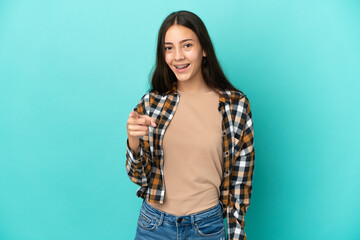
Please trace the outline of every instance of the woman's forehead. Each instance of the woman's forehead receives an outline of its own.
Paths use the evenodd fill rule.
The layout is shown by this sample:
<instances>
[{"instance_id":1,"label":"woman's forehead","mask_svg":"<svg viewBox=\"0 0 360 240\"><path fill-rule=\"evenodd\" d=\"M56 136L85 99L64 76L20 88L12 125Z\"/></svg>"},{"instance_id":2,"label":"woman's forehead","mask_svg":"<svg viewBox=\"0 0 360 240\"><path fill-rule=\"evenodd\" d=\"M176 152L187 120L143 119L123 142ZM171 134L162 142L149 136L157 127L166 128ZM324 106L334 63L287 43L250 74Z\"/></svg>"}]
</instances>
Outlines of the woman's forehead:
<instances>
[{"instance_id":1,"label":"woman's forehead","mask_svg":"<svg viewBox=\"0 0 360 240\"><path fill-rule=\"evenodd\" d=\"M167 31L165 35L165 43L175 43L182 42L186 40L191 41L189 40L196 41L197 41L197 37L195 33L190 29L184 26L180 25L172 25Z\"/></svg>"}]
</instances>

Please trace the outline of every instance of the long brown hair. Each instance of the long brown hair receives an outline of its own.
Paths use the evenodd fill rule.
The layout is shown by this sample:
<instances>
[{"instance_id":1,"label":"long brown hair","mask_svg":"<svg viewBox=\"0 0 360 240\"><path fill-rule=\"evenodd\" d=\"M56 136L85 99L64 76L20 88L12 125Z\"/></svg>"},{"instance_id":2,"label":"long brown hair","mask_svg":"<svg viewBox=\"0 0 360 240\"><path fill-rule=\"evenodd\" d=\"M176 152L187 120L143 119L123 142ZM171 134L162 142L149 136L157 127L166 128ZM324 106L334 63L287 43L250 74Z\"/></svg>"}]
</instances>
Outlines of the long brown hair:
<instances>
[{"instance_id":1,"label":"long brown hair","mask_svg":"<svg viewBox=\"0 0 360 240\"><path fill-rule=\"evenodd\" d=\"M173 83L177 81L176 77L165 61L164 52L164 41L166 32L171 26L176 24L184 26L192 30L197 36L203 49L206 53L206 57L203 57L202 66L202 73L204 80L208 87L214 90L234 90L239 91L228 80L222 70L215 54L214 48L207 30L202 20L194 13L187 11L178 11L172 13L166 17L159 30L158 35L156 58L156 62L151 80L151 91L157 91L160 93L164 93L172 88Z\"/></svg>"}]
</instances>

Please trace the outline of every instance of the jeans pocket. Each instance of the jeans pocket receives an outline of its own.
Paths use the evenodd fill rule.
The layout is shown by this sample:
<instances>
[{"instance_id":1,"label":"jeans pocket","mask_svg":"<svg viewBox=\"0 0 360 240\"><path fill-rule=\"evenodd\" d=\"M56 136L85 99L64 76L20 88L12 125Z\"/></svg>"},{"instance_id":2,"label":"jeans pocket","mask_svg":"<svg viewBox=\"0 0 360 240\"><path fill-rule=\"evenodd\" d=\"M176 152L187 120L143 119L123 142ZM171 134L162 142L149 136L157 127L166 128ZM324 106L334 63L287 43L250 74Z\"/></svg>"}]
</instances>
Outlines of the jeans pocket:
<instances>
[{"instance_id":1,"label":"jeans pocket","mask_svg":"<svg viewBox=\"0 0 360 240\"><path fill-rule=\"evenodd\" d=\"M146 212L142 210L141 210L139 215L138 222L138 226L146 230L150 230L149 231L153 230L157 227L158 223L159 222L157 218Z\"/></svg>"},{"instance_id":2,"label":"jeans pocket","mask_svg":"<svg viewBox=\"0 0 360 240\"><path fill-rule=\"evenodd\" d=\"M225 231L225 227L222 216L222 212L221 214L217 214L214 216L207 219L202 220L195 223L196 231L200 236L208 237L213 236L219 235Z\"/></svg>"}]
</instances>

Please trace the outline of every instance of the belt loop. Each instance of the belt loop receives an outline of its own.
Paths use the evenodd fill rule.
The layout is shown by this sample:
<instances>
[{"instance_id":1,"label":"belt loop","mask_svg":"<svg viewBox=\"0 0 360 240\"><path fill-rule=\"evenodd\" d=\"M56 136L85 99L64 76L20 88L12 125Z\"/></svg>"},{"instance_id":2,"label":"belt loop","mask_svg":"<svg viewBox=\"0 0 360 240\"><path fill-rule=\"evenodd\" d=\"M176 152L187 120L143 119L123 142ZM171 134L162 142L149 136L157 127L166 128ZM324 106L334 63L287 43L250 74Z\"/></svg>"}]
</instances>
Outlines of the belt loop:
<instances>
[{"instance_id":1,"label":"belt loop","mask_svg":"<svg viewBox=\"0 0 360 240\"><path fill-rule=\"evenodd\" d=\"M161 213L161 215L159 221L158 226L161 226L163 222L164 217L164 213Z\"/></svg>"},{"instance_id":2,"label":"belt loop","mask_svg":"<svg viewBox=\"0 0 360 240\"><path fill-rule=\"evenodd\" d=\"M195 227L195 217L192 213L191 218L192 229L193 228Z\"/></svg>"},{"instance_id":3,"label":"belt loop","mask_svg":"<svg viewBox=\"0 0 360 240\"><path fill-rule=\"evenodd\" d=\"M224 207L224 206L221 200L220 199L220 203L223 211Z\"/></svg>"},{"instance_id":4,"label":"belt loop","mask_svg":"<svg viewBox=\"0 0 360 240\"><path fill-rule=\"evenodd\" d=\"M219 200L221 208L221 212L222 210L221 214L223 215L224 211L224 206L221 200Z\"/></svg>"}]
</instances>

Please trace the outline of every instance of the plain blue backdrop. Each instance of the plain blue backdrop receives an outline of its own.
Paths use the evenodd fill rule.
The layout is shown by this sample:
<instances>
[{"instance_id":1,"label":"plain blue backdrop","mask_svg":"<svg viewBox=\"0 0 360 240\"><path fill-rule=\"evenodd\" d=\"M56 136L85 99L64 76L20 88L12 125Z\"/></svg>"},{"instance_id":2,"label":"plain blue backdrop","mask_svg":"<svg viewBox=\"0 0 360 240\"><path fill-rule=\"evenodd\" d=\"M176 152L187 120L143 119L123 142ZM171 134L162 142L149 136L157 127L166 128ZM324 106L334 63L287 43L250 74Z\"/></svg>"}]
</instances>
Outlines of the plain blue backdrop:
<instances>
[{"instance_id":1,"label":"plain blue backdrop","mask_svg":"<svg viewBox=\"0 0 360 240\"><path fill-rule=\"evenodd\" d=\"M177 10L191 10L201 17L208 29L223 69L231 82L249 96L253 114L256 156L252 200L246 219L246 230L249 240L360 239L360 178L359 133L360 27L360 2L355 0L313 0L196 1L117 1L53 0L14 1L2 0L0 4L0 240L98 240L133 239L141 200L134 195L138 187L128 179L125 168L126 138L126 122L129 114L149 87L149 74L154 63L157 32L163 19L170 13Z\"/></svg>"}]
</instances>

